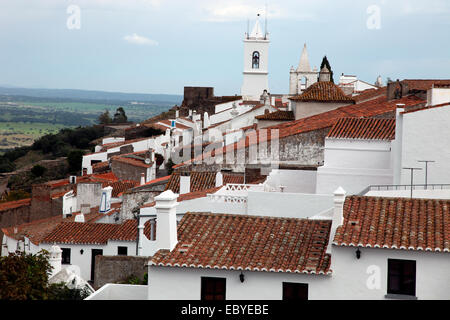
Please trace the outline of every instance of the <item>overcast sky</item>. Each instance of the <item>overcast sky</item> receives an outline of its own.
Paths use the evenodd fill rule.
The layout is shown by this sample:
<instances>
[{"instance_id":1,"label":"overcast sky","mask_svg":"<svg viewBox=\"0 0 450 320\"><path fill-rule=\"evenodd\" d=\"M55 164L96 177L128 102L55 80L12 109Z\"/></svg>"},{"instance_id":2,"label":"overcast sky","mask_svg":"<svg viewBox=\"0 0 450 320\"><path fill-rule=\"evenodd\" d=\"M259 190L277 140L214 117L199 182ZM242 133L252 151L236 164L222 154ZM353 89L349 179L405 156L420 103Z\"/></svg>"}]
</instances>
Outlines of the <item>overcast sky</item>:
<instances>
[{"instance_id":1,"label":"overcast sky","mask_svg":"<svg viewBox=\"0 0 450 320\"><path fill-rule=\"evenodd\" d=\"M94 0L0 0L0 84L39 88L62 88L129 92L182 94L184 86L213 86L217 95L239 95L242 82L243 52L243 38L249 18L251 28L258 12L264 16L265 0ZM384 78L450 78L450 1L442 0L370 0L349 1L343 0L296 0L274 1L268 0L268 30L270 34L269 65L269 85L271 93L288 93L290 67L298 64L303 44L307 43L311 67L319 66L323 56L327 56L335 75L335 83L341 73L357 75L362 80L373 83L379 74ZM76 9L80 9L79 30ZM77 6L74 12L70 5Z\"/></svg>"}]
</instances>

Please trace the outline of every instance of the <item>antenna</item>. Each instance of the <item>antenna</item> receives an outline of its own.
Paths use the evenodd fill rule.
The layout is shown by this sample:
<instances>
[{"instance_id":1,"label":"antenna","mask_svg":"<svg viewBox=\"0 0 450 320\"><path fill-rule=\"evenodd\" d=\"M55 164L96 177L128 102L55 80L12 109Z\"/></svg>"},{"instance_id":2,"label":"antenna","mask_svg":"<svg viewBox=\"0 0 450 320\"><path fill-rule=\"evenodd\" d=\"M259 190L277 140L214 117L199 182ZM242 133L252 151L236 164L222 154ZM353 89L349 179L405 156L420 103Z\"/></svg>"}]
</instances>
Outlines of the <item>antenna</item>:
<instances>
[{"instance_id":1,"label":"antenna","mask_svg":"<svg viewBox=\"0 0 450 320\"><path fill-rule=\"evenodd\" d=\"M265 35L264 39L268 38L267 37L267 1L265 4Z\"/></svg>"},{"instance_id":2,"label":"antenna","mask_svg":"<svg viewBox=\"0 0 450 320\"><path fill-rule=\"evenodd\" d=\"M249 19L247 19L247 40L249 37Z\"/></svg>"}]
</instances>

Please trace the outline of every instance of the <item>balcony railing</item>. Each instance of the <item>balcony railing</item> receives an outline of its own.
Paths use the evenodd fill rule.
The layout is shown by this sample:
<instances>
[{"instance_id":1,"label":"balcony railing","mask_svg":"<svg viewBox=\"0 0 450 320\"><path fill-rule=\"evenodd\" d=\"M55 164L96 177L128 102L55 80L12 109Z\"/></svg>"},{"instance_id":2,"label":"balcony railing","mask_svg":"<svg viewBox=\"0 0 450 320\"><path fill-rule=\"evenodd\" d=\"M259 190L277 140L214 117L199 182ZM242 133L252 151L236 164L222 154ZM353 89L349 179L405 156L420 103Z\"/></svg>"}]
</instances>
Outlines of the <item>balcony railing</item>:
<instances>
[{"instance_id":1,"label":"balcony railing","mask_svg":"<svg viewBox=\"0 0 450 320\"><path fill-rule=\"evenodd\" d=\"M386 191L407 190L411 190L411 185L370 185L359 193L357 194L360 195L364 195L371 191ZM450 189L450 184L414 184L412 187L413 190L445 190Z\"/></svg>"}]
</instances>

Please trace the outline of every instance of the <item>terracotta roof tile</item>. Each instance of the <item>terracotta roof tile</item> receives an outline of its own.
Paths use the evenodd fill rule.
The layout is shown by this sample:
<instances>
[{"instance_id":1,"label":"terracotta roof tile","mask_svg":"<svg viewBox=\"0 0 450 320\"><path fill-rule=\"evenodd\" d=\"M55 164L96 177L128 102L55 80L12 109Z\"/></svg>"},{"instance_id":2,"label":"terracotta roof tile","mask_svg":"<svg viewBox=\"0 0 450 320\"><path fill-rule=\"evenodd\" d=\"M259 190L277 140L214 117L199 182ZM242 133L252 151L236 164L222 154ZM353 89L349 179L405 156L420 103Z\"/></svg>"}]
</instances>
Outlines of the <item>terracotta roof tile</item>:
<instances>
[{"instance_id":1,"label":"terracotta roof tile","mask_svg":"<svg viewBox=\"0 0 450 320\"><path fill-rule=\"evenodd\" d=\"M279 139L298 134L321 129L330 128L341 118L348 117L371 117L396 111L397 104L405 104L405 107L414 106L427 103L426 101L413 95L410 95L399 99L387 101L385 96L356 104L346 105L330 111L297 120L268 127L263 129L267 134L267 137L259 136L260 130L256 130L254 134L258 137L258 143L270 141L271 137L271 129L279 129L278 135ZM226 146L221 150L222 154L226 154L227 150L237 150L250 145L250 141L253 141L257 139L250 139L248 135L244 142L239 142L232 144ZM209 157L216 152L212 151L200 156L196 159L201 160ZM177 168L191 163L193 159L176 165L172 168Z\"/></svg>"},{"instance_id":2,"label":"terracotta roof tile","mask_svg":"<svg viewBox=\"0 0 450 320\"><path fill-rule=\"evenodd\" d=\"M329 138L352 139L381 140L391 140L395 139L395 119L366 118L342 118L331 129L327 136Z\"/></svg>"},{"instance_id":3,"label":"terracotta roof tile","mask_svg":"<svg viewBox=\"0 0 450 320\"><path fill-rule=\"evenodd\" d=\"M62 215L55 216L48 218L36 220L31 222L19 225L1 229L4 234L17 240L21 240L24 236L28 237L33 244L38 245L41 241L49 233L61 223L65 222L73 222L77 213L73 213L72 217L64 218L63 219ZM95 221L104 216L104 215L98 212L98 207L94 208L91 208L91 213L84 215L87 223ZM111 206L112 208L117 207L117 204L112 204Z\"/></svg>"},{"instance_id":4,"label":"terracotta roof tile","mask_svg":"<svg viewBox=\"0 0 450 320\"><path fill-rule=\"evenodd\" d=\"M150 261L150 265L165 266L258 271L326 274L331 273L330 266L330 255L326 253L331 222L330 220L315 220L224 214L198 213L185 213L178 227L178 242L175 248L170 252L163 250L158 251Z\"/></svg>"},{"instance_id":5,"label":"terracotta roof tile","mask_svg":"<svg viewBox=\"0 0 450 320\"><path fill-rule=\"evenodd\" d=\"M406 114L418 111L422 111L432 109L441 107L450 106L450 102L445 102L447 103L436 104L438 105L425 106L417 108L416 108L402 112L402 114Z\"/></svg>"},{"instance_id":6,"label":"terracotta roof tile","mask_svg":"<svg viewBox=\"0 0 450 320\"><path fill-rule=\"evenodd\" d=\"M405 79L400 82L407 84L410 91L412 90L416 90L425 91L429 89L434 85L450 85L450 79Z\"/></svg>"},{"instance_id":7,"label":"terracotta roof tile","mask_svg":"<svg viewBox=\"0 0 450 320\"><path fill-rule=\"evenodd\" d=\"M337 228L333 244L343 246L358 246L376 248L450 252L450 200L397 198L358 196L351 196L346 198L344 205L344 218L343 225Z\"/></svg>"},{"instance_id":8,"label":"terracotta roof tile","mask_svg":"<svg viewBox=\"0 0 450 320\"><path fill-rule=\"evenodd\" d=\"M136 241L137 235L137 220L127 220L120 224L96 223L64 222L59 224L40 241L43 243L59 243L82 244L106 244L108 240L129 241Z\"/></svg>"},{"instance_id":9,"label":"terracotta roof tile","mask_svg":"<svg viewBox=\"0 0 450 320\"><path fill-rule=\"evenodd\" d=\"M301 94L296 96L288 99L296 101L308 101L331 102L343 102L354 103L354 100L346 95L344 93L341 88L329 81L318 81L310 86Z\"/></svg>"},{"instance_id":10,"label":"terracotta roof tile","mask_svg":"<svg viewBox=\"0 0 450 320\"><path fill-rule=\"evenodd\" d=\"M0 211L10 210L24 206L29 206L31 203L31 198L27 198L27 199L18 200L14 201L2 202L0 204Z\"/></svg>"},{"instance_id":11,"label":"terracotta roof tile","mask_svg":"<svg viewBox=\"0 0 450 320\"><path fill-rule=\"evenodd\" d=\"M295 120L294 114L293 111L283 111L279 110L277 111L257 116L255 118L259 120L276 120L291 121Z\"/></svg>"}]
</instances>

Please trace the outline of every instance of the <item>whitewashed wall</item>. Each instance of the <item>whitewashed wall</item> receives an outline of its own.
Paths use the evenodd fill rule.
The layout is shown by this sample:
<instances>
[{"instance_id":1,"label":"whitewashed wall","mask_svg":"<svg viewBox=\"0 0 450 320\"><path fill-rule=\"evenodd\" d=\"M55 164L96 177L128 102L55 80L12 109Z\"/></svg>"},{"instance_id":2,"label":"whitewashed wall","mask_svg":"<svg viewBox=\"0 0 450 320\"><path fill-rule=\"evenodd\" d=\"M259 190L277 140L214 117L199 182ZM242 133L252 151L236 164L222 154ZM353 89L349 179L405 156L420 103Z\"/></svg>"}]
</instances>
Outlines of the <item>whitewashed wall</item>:
<instances>
[{"instance_id":1,"label":"whitewashed wall","mask_svg":"<svg viewBox=\"0 0 450 320\"><path fill-rule=\"evenodd\" d=\"M411 177L410 170L403 170L402 167L418 167L423 169L414 173L414 184L424 184L425 180L425 168L423 163L416 162L419 160L433 160L437 162L428 164L428 183L450 183L450 125L450 107L438 107L426 110L407 113L401 115L403 127L401 133L402 146L400 151L401 159L395 169L400 178L400 184L410 184Z\"/></svg>"},{"instance_id":2,"label":"whitewashed wall","mask_svg":"<svg viewBox=\"0 0 450 320\"><path fill-rule=\"evenodd\" d=\"M371 140L343 139L332 139L326 138L324 150L324 165L317 169L317 181L316 192L320 194L328 194L333 193L340 185L350 194L358 193L368 186L378 184L393 184L393 178L391 146L391 141Z\"/></svg>"},{"instance_id":3,"label":"whitewashed wall","mask_svg":"<svg viewBox=\"0 0 450 320\"><path fill-rule=\"evenodd\" d=\"M368 299L378 300L379 299L384 299L387 292L387 270L388 258L395 259L416 260L416 295L418 299L450 299L450 261L449 253L440 253L385 249L360 248L361 254L361 258L357 259L355 255L356 247L339 247L333 246L332 252L333 274L331 282L328 291L328 298L335 299L353 299L357 300ZM380 289L369 289L366 283L371 275L367 272L368 266L375 266L379 268L380 272Z\"/></svg>"},{"instance_id":4,"label":"whitewashed wall","mask_svg":"<svg viewBox=\"0 0 450 320\"><path fill-rule=\"evenodd\" d=\"M284 186L284 192L297 193L315 193L316 189L317 171L313 170L299 170L273 169L267 178L264 184L269 187L279 191L279 185Z\"/></svg>"},{"instance_id":5,"label":"whitewashed wall","mask_svg":"<svg viewBox=\"0 0 450 320\"><path fill-rule=\"evenodd\" d=\"M330 209L333 207L333 196L331 195L308 194L271 192L260 192L248 191L247 214L252 215L270 216L279 217L284 217L305 218L313 216Z\"/></svg>"},{"instance_id":6,"label":"whitewashed wall","mask_svg":"<svg viewBox=\"0 0 450 320\"><path fill-rule=\"evenodd\" d=\"M148 292L148 300L163 300L168 299L179 300L183 299L188 300L199 300L201 297L201 277L221 277L226 278L226 300L280 300L282 297L282 283L287 282L308 283L309 299L319 299L326 294L327 289L327 285L330 281L330 276L324 275L317 275L295 274L268 272L243 271L245 279L243 283L240 282L239 277L241 271L234 271L211 269L164 267L149 267L148 277L149 281Z\"/></svg>"}]
</instances>

